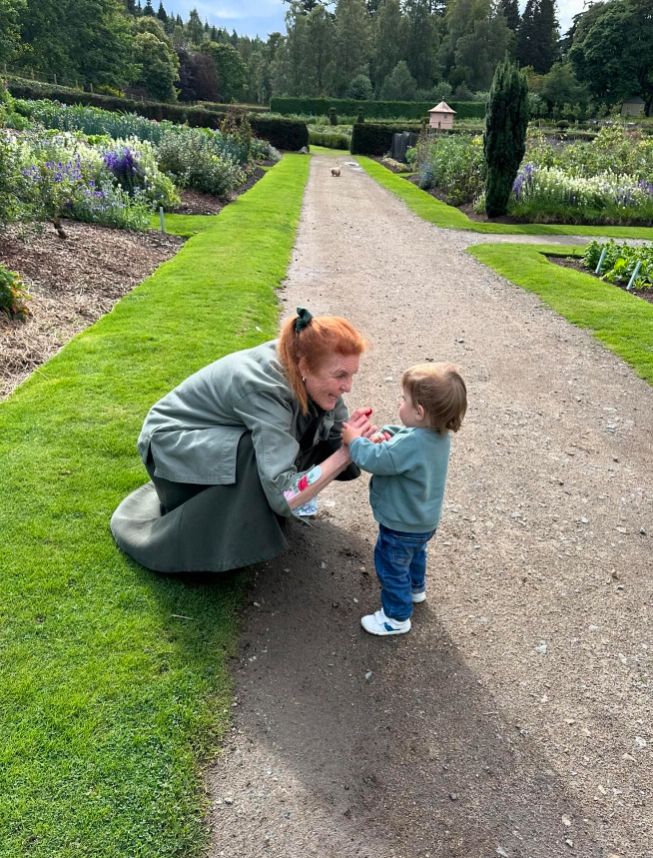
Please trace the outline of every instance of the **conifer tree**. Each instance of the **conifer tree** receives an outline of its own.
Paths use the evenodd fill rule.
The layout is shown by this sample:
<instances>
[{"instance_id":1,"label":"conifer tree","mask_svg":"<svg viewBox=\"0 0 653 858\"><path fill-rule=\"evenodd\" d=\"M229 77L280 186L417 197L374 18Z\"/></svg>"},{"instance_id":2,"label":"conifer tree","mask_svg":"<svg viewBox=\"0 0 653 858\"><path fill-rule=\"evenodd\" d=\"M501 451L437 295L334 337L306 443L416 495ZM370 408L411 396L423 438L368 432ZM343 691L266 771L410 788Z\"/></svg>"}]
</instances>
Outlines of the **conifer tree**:
<instances>
[{"instance_id":1,"label":"conifer tree","mask_svg":"<svg viewBox=\"0 0 653 858\"><path fill-rule=\"evenodd\" d=\"M162 2L160 2L159 5L156 17L164 24L166 24L168 20L168 16L166 12Z\"/></svg>"},{"instance_id":2,"label":"conifer tree","mask_svg":"<svg viewBox=\"0 0 653 858\"><path fill-rule=\"evenodd\" d=\"M143 9L143 16L155 17L155 15L152 4L152 0L147 0Z\"/></svg>"},{"instance_id":3,"label":"conifer tree","mask_svg":"<svg viewBox=\"0 0 653 858\"><path fill-rule=\"evenodd\" d=\"M532 66L538 74L547 74L557 57L558 27L555 9L555 0L528 0L517 33L516 56L521 66Z\"/></svg>"},{"instance_id":4,"label":"conifer tree","mask_svg":"<svg viewBox=\"0 0 653 858\"><path fill-rule=\"evenodd\" d=\"M512 187L525 151L525 143L528 120L528 88L526 78L516 65L506 57L496 68L489 95L486 116L486 127L484 135L484 152L486 167L485 207L488 217L497 217L505 214Z\"/></svg>"},{"instance_id":5,"label":"conifer tree","mask_svg":"<svg viewBox=\"0 0 653 858\"><path fill-rule=\"evenodd\" d=\"M520 17L518 4L518 0L500 0L499 6L504 15L508 27L515 32L517 31L520 23Z\"/></svg>"}]
</instances>

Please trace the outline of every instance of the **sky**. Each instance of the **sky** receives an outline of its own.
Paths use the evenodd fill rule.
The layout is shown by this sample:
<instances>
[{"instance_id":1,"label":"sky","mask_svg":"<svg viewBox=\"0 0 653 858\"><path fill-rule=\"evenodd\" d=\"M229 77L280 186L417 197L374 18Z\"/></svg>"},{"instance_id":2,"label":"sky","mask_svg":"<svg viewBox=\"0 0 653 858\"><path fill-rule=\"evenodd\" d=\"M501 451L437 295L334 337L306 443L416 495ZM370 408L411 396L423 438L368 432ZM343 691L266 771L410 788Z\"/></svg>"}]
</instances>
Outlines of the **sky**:
<instances>
[{"instance_id":1,"label":"sky","mask_svg":"<svg viewBox=\"0 0 653 858\"><path fill-rule=\"evenodd\" d=\"M282 0L162 0L167 13L180 14L185 22L191 10L196 7L202 21L208 20L209 24L225 28L229 31L234 30L239 34L253 37L258 35L265 41L269 33L276 31L285 33L285 13L288 7ZM561 34L565 33L571 25L573 16L583 10L585 0L557 0L558 16ZM154 9L158 9L158 0L153 0ZM520 0L520 7L522 11L526 0Z\"/></svg>"}]
</instances>

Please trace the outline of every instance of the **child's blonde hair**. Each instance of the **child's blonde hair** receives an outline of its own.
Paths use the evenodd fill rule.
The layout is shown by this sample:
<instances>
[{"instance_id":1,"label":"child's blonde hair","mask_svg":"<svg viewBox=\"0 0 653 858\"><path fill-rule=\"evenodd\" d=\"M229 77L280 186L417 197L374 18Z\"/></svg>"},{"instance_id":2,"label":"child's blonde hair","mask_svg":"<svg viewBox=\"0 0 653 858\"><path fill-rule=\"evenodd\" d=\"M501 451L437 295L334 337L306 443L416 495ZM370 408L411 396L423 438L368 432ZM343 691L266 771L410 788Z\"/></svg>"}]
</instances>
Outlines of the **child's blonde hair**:
<instances>
[{"instance_id":1,"label":"child's blonde hair","mask_svg":"<svg viewBox=\"0 0 653 858\"><path fill-rule=\"evenodd\" d=\"M416 365L406 370L402 377L402 385L409 394L413 404L422 406L430 428L440 433L450 430L456 432L460 429L467 407L467 393L465 383L455 366L449 363L427 363Z\"/></svg>"}]
</instances>

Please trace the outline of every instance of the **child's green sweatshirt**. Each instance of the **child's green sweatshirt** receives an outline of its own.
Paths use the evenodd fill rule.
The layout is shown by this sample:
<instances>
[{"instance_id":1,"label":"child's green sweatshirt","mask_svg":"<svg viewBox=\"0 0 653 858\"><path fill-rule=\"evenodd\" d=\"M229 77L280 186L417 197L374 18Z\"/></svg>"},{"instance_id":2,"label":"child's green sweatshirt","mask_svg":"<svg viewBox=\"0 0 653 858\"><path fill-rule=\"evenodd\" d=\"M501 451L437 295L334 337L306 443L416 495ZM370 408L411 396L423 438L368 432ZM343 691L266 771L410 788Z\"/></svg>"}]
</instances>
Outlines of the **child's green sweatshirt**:
<instances>
[{"instance_id":1,"label":"child's green sweatshirt","mask_svg":"<svg viewBox=\"0 0 653 858\"><path fill-rule=\"evenodd\" d=\"M392 432L393 437L387 441L376 444L362 437L354 439L350 445L351 458L360 468L373 474L370 484L370 502L376 521L393 530L417 533L434 530L440 522L451 442L449 433L441 434L429 429L386 426L382 431Z\"/></svg>"}]
</instances>

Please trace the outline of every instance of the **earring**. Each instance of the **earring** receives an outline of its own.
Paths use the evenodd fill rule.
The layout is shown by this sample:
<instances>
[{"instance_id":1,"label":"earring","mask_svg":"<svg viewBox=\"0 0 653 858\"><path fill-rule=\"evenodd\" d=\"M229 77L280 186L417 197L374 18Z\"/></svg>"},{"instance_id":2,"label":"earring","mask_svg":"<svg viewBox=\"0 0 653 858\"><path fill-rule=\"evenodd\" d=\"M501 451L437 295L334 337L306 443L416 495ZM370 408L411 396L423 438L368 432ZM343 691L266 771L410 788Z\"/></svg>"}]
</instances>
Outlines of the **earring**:
<instances>
[{"instance_id":1,"label":"earring","mask_svg":"<svg viewBox=\"0 0 653 858\"><path fill-rule=\"evenodd\" d=\"M302 382L305 383L306 381L306 377L304 376L302 376Z\"/></svg>"}]
</instances>

